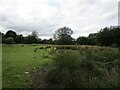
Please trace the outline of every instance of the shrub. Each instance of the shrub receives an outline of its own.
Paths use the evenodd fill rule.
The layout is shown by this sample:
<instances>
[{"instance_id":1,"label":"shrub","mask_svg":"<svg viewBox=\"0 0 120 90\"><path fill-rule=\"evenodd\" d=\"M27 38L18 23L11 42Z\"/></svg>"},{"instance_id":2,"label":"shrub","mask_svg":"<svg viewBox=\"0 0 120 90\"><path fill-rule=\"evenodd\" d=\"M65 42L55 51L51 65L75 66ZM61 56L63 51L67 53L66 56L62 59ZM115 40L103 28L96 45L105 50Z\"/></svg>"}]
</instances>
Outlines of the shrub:
<instances>
[{"instance_id":1,"label":"shrub","mask_svg":"<svg viewBox=\"0 0 120 90\"><path fill-rule=\"evenodd\" d=\"M24 47L24 45L21 45L21 47Z\"/></svg>"},{"instance_id":2,"label":"shrub","mask_svg":"<svg viewBox=\"0 0 120 90\"><path fill-rule=\"evenodd\" d=\"M89 80L91 74L92 76L92 72L94 72L96 70L94 64L93 65L92 61L89 61L77 51L69 50L58 50L54 58L54 60L52 64L47 73L47 80L51 86L51 84L56 84L56 82L58 86L63 87L69 87L67 88L74 87L86 87L88 86L87 83ZM84 85L82 84L85 83ZM83 79L84 77L84 81Z\"/></svg>"},{"instance_id":3,"label":"shrub","mask_svg":"<svg viewBox=\"0 0 120 90\"><path fill-rule=\"evenodd\" d=\"M9 37L5 39L5 43L8 44L12 44L14 41L13 37Z\"/></svg>"},{"instance_id":4,"label":"shrub","mask_svg":"<svg viewBox=\"0 0 120 90\"><path fill-rule=\"evenodd\" d=\"M119 69L118 67L120 63L119 62L119 54L117 49L113 48L100 47L82 46L83 47L76 46L78 47L72 46L57 46L58 48L57 50L55 47L51 48L51 52L49 53L53 54L53 61L49 64L48 65L45 74L44 73L46 80L48 87L54 88L52 87L61 88L115 88L113 87L117 88L118 87L119 79L118 77ZM74 49L78 48L77 49L77 50ZM71 48L68 48L69 47Z\"/></svg>"},{"instance_id":5,"label":"shrub","mask_svg":"<svg viewBox=\"0 0 120 90\"><path fill-rule=\"evenodd\" d=\"M47 74L47 80L49 83L56 84L54 83L63 84L60 86L64 86L65 85L66 87L66 83L71 81L68 80L71 80L72 74L73 73L75 73L73 72L79 69L79 64L78 64L80 60L79 61L79 57L78 53L73 53L70 51L59 50L56 54L55 58L54 56L54 62L53 60L52 66L49 70Z\"/></svg>"},{"instance_id":6,"label":"shrub","mask_svg":"<svg viewBox=\"0 0 120 90\"><path fill-rule=\"evenodd\" d=\"M118 64L117 63L118 59L118 55L116 53L117 51L113 49L111 50L110 50L106 48L101 48L104 50L102 51L98 49L100 48L92 48L86 47L88 48L81 48L79 51L73 50L58 49L54 55L55 55L54 60L50 66L46 74L47 77L46 78L47 81L51 87L53 86L65 88L91 88L108 87L118 87L118 80L117 82L118 76L117 69L114 69L118 67L114 65ZM104 63L104 58L103 58L104 56L106 60ZM112 53L114 53L114 54L112 57ZM95 56L99 56L98 58ZM117 56L113 56L115 55L117 55ZM111 57L106 57L109 56ZM110 60L108 59L111 58Z\"/></svg>"},{"instance_id":7,"label":"shrub","mask_svg":"<svg viewBox=\"0 0 120 90\"><path fill-rule=\"evenodd\" d=\"M35 47L34 52L37 52L38 48L36 48Z\"/></svg>"}]
</instances>

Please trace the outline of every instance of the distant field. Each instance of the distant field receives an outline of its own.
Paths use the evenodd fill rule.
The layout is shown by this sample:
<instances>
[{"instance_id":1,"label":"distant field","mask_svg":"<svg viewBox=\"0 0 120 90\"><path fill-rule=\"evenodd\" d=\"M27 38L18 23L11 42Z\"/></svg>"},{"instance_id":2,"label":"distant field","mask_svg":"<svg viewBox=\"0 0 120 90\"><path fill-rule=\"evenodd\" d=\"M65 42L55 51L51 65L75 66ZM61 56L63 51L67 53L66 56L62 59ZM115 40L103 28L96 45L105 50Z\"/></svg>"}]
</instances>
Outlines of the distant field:
<instances>
[{"instance_id":1,"label":"distant field","mask_svg":"<svg viewBox=\"0 0 120 90\"><path fill-rule=\"evenodd\" d=\"M118 57L118 49L116 48L111 48L92 46L70 46L72 45L64 46L52 46L52 48L50 48L48 46L44 45L21 45L23 44L14 45L16 44L10 45L3 44L2 51L2 68L3 74L2 72L3 84L3 88L19 88L30 87L31 83L33 83L30 79L30 75L29 73L34 69L42 67L49 64L50 63L54 62L53 61L54 54L49 54L52 52L56 52L56 48L59 49L78 50L79 48L79 54L75 52L77 54L82 56L78 57L76 55L76 58L81 58L80 60L84 59L86 58L91 60L94 59L93 61L97 60L95 61L96 66L94 66L102 69L104 69L104 66L111 67L110 65L118 65L116 64L119 58ZM118 78L114 78L116 79L112 82L116 82L115 84L117 83L116 80ZM66 66L68 61L69 62L69 60L65 62ZM69 64L71 65L72 63L71 61ZM67 59L66 57L63 56L63 57ZM48 48L44 48L44 47L48 47ZM69 54L67 54L68 56L69 57ZM96 62L97 62L98 62L97 65ZM115 73L117 72L115 71L114 71ZM81 60L80 62L82 62ZM74 60L74 57L73 58ZM68 58L69 59L71 58Z\"/></svg>"}]
</instances>

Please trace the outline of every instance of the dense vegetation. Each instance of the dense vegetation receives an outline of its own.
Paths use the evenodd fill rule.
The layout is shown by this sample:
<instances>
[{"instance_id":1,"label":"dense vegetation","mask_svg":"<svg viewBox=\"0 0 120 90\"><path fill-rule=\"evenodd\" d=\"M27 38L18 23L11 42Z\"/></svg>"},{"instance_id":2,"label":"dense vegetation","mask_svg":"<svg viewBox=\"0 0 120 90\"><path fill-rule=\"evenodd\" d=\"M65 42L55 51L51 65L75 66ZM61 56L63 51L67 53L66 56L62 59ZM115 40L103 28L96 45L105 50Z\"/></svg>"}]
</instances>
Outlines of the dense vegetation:
<instances>
[{"instance_id":1,"label":"dense vegetation","mask_svg":"<svg viewBox=\"0 0 120 90\"><path fill-rule=\"evenodd\" d=\"M43 79L45 83L44 84L46 85L41 86L40 82L37 81L39 80L32 80L38 85L33 87L40 87L59 88L118 88L119 86L119 70L118 65L119 65L118 61L120 60L119 57L118 49L112 48L99 47L83 46L79 46L78 45L77 50L75 50L76 46L69 46L67 47L70 47L65 49L66 45L62 50L63 46L59 46L59 48L53 52L54 56L53 62L48 65L46 66L48 67L43 67L42 69L38 69L37 73L38 77L42 77L44 75ZM43 73L42 75L39 73ZM73 48L73 47L74 47L74 51ZM44 72L43 70L44 68Z\"/></svg>"},{"instance_id":2,"label":"dense vegetation","mask_svg":"<svg viewBox=\"0 0 120 90\"><path fill-rule=\"evenodd\" d=\"M51 46L33 45L18 45L13 44L9 45L3 44L3 88L7 88L30 87L36 87L45 88L49 87L54 88L52 87L69 88L103 88L101 87L115 88L119 87L119 67L120 63L119 62L120 58L120 54L118 49L116 48L103 47L93 46L79 46L73 45L61 46L57 46L49 45Z\"/></svg>"},{"instance_id":3,"label":"dense vegetation","mask_svg":"<svg viewBox=\"0 0 120 90\"><path fill-rule=\"evenodd\" d=\"M2 43L13 44L11 43L21 44L19 43L26 44L52 44L69 45L77 44L84 45L93 45L108 46L112 46L116 47L120 46L120 27L118 26L112 26L110 27L106 27L102 29L98 32L97 33L93 33L89 34L89 36L88 37L82 36L81 36L76 39L72 38L71 36L73 33L73 29L72 31L69 27L65 27L59 28L59 29L55 31L54 37L53 39L51 38L47 40L48 39L43 39L43 40L38 37L38 32L34 31L33 30L32 34L25 37L21 34L20 35L18 34L14 31L10 30L6 32L6 34L1 33L0 31L0 34L2 34Z\"/></svg>"}]
</instances>

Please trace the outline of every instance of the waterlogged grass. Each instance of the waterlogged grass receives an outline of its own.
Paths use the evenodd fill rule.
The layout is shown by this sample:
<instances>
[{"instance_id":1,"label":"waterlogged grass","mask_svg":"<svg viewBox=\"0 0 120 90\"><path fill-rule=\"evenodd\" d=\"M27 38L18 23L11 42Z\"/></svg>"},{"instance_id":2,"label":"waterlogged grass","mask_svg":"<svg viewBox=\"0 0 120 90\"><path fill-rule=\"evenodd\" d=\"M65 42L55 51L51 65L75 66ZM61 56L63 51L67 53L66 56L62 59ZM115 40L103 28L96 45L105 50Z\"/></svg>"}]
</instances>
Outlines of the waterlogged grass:
<instances>
[{"instance_id":1,"label":"waterlogged grass","mask_svg":"<svg viewBox=\"0 0 120 90\"><path fill-rule=\"evenodd\" d=\"M29 87L30 83L31 83L29 77L29 71L30 71L35 68L41 66L50 62L51 62L52 58L53 57L49 55L47 50L42 49L40 50L36 50L38 51L34 52L35 48L39 48L41 46L39 45L3 45L2 52L2 65L3 73L2 71L3 88L20 88Z\"/></svg>"}]
</instances>

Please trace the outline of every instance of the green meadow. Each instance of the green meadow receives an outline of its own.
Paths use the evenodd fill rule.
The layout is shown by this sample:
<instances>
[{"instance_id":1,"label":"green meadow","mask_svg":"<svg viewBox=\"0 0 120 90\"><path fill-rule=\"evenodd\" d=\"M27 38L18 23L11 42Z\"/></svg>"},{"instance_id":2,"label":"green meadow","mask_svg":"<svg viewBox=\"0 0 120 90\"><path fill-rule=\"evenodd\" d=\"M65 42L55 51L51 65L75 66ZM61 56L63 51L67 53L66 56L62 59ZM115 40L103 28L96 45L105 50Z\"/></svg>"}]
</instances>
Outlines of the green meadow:
<instances>
[{"instance_id":1,"label":"green meadow","mask_svg":"<svg viewBox=\"0 0 120 90\"><path fill-rule=\"evenodd\" d=\"M29 79L29 71L30 71L35 68L38 67L39 67L52 61L52 56L50 56L48 55L48 51L44 50L39 50L36 52L34 52L35 48L37 47L37 48L41 46L37 45L33 46L35 45L3 45L2 48L2 69L3 73L2 71L3 84L2 82L3 88L18 88L29 87L30 83L31 83Z\"/></svg>"},{"instance_id":2,"label":"green meadow","mask_svg":"<svg viewBox=\"0 0 120 90\"><path fill-rule=\"evenodd\" d=\"M2 81L3 88L24 88L33 87L40 88L53 87L66 88L64 87L71 88L77 87L80 88L104 88L106 87L111 88L115 87L116 89L119 85L117 84L119 83L118 74L118 69L119 53L118 48L103 47L95 46L66 46L39 45L29 44L14 44L10 45L4 44L2 46Z\"/></svg>"}]
</instances>

